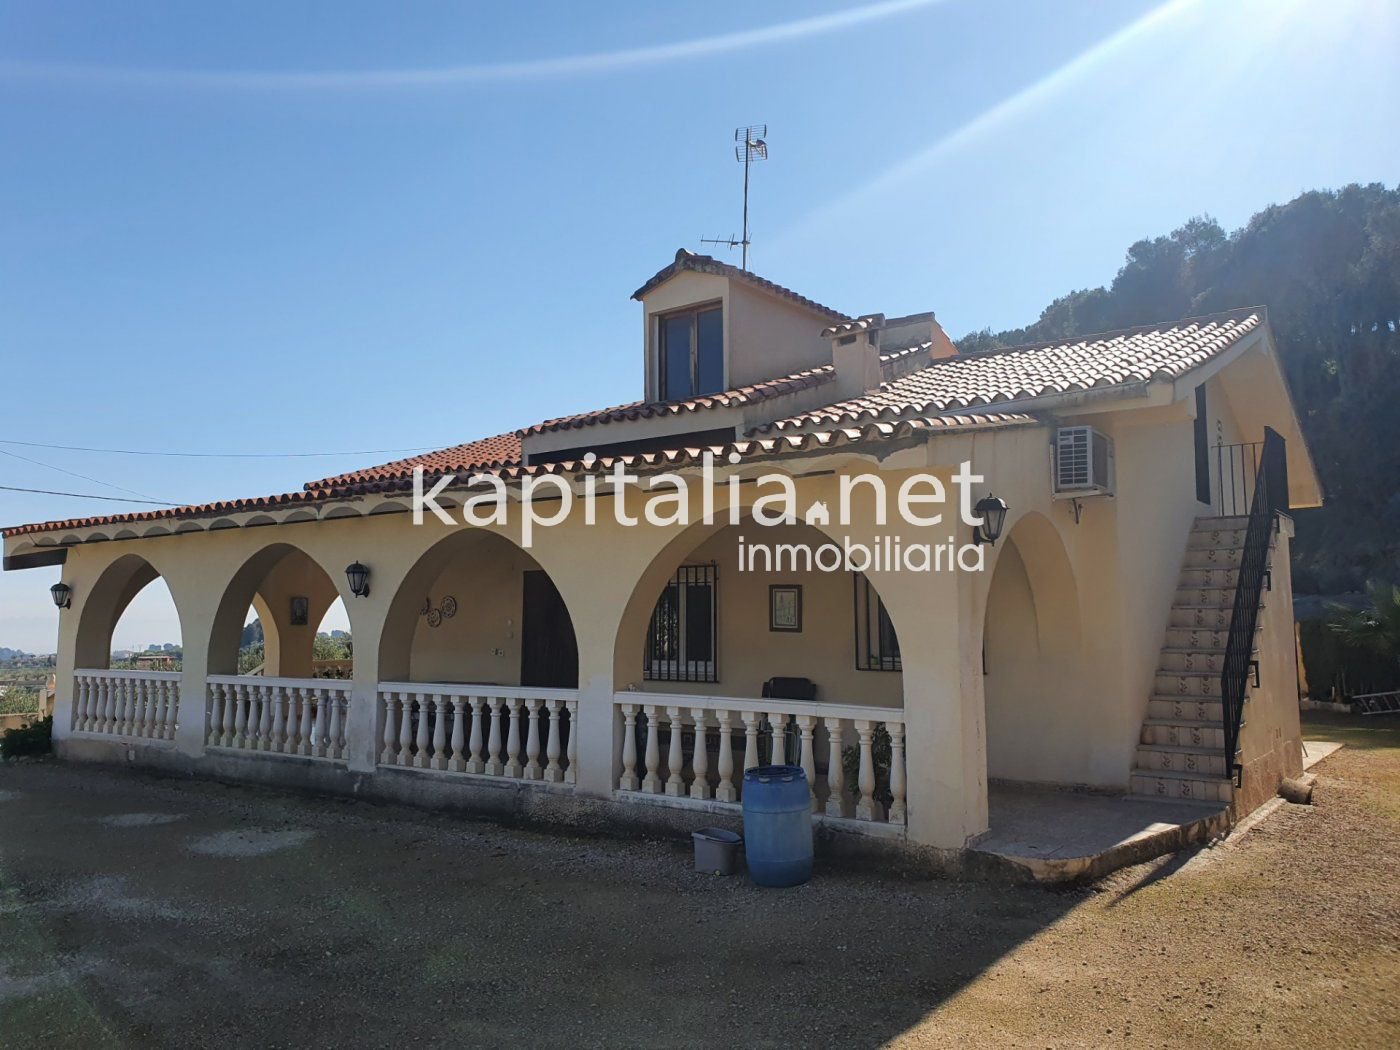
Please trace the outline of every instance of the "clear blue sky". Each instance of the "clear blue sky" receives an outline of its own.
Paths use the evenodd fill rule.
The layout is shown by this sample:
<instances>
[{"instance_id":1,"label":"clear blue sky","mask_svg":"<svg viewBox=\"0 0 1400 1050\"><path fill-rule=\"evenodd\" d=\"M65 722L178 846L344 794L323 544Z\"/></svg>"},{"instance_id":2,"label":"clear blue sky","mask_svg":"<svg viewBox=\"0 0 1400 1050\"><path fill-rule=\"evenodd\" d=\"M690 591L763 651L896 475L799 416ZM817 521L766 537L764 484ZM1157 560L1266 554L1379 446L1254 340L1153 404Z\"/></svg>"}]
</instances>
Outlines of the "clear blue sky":
<instances>
[{"instance_id":1,"label":"clear blue sky","mask_svg":"<svg viewBox=\"0 0 1400 1050\"><path fill-rule=\"evenodd\" d=\"M752 269L844 311L934 309L950 332L1025 324L1055 295L1111 280L1127 245L1205 211L1231 227L1304 189L1395 179L1400 171L1400 4L1362 0L1210 0L1032 3L1025 0L699 4L52 3L0 2L0 348L6 411L0 438L125 448L209 451L325 451L442 445L639 395L638 308L627 295L679 248L738 229L739 171L730 149L735 124L767 121L772 159L754 172ZM191 501L275 492L375 458L181 461L0 447L160 499ZM47 593L57 569L0 575L0 645L51 652L57 624ZM0 492L4 524L135 508L129 505ZM122 496L111 488L0 455L0 484ZM169 608L142 596L117 632L118 647L177 638Z\"/></svg>"}]
</instances>

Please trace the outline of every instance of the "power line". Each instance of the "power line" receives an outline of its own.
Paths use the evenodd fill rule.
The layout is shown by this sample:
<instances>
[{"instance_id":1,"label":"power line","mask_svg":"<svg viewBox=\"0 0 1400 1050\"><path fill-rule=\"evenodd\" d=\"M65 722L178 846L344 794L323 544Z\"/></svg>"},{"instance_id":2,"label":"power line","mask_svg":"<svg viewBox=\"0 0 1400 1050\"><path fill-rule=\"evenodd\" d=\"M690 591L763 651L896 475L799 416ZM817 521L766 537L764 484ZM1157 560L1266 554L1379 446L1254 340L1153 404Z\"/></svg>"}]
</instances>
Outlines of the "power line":
<instances>
[{"instance_id":1,"label":"power line","mask_svg":"<svg viewBox=\"0 0 1400 1050\"><path fill-rule=\"evenodd\" d=\"M143 500L156 503L164 503L171 506L178 505L157 499L144 493L76 472L6 450L0 448L0 455L5 455L18 460L49 469L83 480L87 481L139 497Z\"/></svg>"},{"instance_id":2,"label":"power line","mask_svg":"<svg viewBox=\"0 0 1400 1050\"><path fill-rule=\"evenodd\" d=\"M29 493L128 503L137 503L173 507L182 506L180 504L150 499L130 499L101 495L74 493L4 485L0 485L0 490Z\"/></svg>"},{"instance_id":3,"label":"power line","mask_svg":"<svg viewBox=\"0 0 1400 1050\"><path fill-rule=\"evenodd\" d=\"M449 446L434 445L409 448L323 452L222 453L116 449L40 443L7 439L0 439L0 444L58 450L118 455L180 458L269 459L318 458L369 455L400 454L435 450Z\"/></svg>"}]
</instances>

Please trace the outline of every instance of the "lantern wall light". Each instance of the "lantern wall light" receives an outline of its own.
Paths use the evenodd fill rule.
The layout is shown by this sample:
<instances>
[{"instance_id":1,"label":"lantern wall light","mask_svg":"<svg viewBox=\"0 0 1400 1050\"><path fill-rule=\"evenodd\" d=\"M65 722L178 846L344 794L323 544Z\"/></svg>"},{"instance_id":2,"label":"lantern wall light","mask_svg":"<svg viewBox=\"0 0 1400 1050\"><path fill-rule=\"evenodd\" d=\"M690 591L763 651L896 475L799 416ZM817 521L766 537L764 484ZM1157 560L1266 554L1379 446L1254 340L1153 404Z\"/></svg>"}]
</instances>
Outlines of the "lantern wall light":
<instances>
[{"instance_id":1,"label":"lantern wall light","mask_svg":"<svg viewBox=\"0 0 1400 1050\"><path fill-rule=\"evenodd\" d=\"M979 525L974 526L973 537L975 543L993 545L1001 535L1008 510L1007 502L989 493L979 500L974 509L983 522Z\"/></svg>"},{"instance_id":2,"label":"lantern wall light","mask_svg":"<svg viewBox=\"0 0 1400 1050\"><path fill-rule=\"evenodd\" d=\"M71 607L71 601L72 591L71 587L64 583L60 582L52 586L50 590L53 601L56 607L60 609L67 609Z\"/></svg>"},{"instance_id":3,"label":"lantern wall light","mask_svg":"<svg viewBox=\"0 0 1400 1050\"><path fill-rule=\"evenodd\" d=\"M357 597L367 597L370 593L369 582L370 568L357 561L346 568L347 580L352 594Z\"/></svg>"}]
</instances>

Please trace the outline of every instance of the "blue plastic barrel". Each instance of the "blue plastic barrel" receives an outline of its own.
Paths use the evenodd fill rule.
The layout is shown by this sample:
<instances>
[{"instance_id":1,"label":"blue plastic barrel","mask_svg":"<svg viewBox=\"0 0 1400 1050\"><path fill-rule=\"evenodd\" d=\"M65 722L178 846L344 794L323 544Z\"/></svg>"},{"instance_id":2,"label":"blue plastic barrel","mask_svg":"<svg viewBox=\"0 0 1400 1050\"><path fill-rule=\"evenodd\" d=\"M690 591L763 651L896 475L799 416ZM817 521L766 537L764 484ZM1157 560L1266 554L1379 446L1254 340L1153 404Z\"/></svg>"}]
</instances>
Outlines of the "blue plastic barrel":
<instances>
[{"instance_id":1,"label":"blue plastic barrel","mask_svg":"<svg viewBox=\"0 0 1400 1050\"><path fill-rule=\"evenodd\" d=\"M813 859L813 834L809 788L804 770L800 766L770 765L751 768L744 772L742 805L746 862L751 879L760 886L787 887L807 882L811 876Z\"/></svg>"}]
</instances>

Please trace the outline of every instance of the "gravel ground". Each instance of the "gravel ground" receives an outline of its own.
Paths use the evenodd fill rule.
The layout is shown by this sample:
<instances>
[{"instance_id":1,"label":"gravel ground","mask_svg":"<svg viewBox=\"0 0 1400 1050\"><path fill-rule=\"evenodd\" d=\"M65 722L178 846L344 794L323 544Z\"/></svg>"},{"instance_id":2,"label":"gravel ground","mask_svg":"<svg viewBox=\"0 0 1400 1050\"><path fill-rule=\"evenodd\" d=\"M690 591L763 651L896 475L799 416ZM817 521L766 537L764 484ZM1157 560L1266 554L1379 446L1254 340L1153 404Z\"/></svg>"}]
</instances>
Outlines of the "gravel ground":
<instances>
[{"instance_id":1,"label":"gravel ground","mask_svg":"<svg viewBox=\"0 0 1400 1050\"><path fill-rule=\"evenodd\" d=\"M44 762L0 765L0 1047L692 1046L1233 1045L1397 1046L1400 1034L1400 731L1362 733L1321 766L1315 807L1284 806L1247 832L1213 848L1135 868L1076 891L890 879L828 869L802 888L776 892L689 871L687 843L555 836L388 807Z\"/></svg>"}]
</instances>

